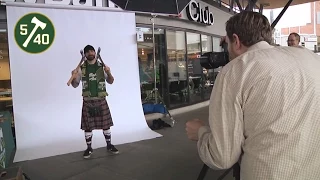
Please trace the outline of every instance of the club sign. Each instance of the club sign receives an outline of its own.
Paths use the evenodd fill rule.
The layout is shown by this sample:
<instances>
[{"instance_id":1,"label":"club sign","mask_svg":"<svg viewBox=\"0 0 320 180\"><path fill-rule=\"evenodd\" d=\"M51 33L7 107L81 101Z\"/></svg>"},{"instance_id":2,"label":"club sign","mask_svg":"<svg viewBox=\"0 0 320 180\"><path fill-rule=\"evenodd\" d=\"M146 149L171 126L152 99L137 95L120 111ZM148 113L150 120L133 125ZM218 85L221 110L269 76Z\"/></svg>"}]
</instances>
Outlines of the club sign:
<instances>
[{"instance_id":1,"label":"club sign","mask_svg":"<svg viewBox=\"0 0 320 180\"><path fill-rule=\"evenodd\" d=\"M208 6L204 7L204 10L201 6L200 3L196 2L195 0L191 0L189 4L188 4L186 8L187 14L188 19L192 21L199 22L203 24L209 25L213 25L214 23L214 17L212 11L211 13Z\"/></svg>"}]
</instances>

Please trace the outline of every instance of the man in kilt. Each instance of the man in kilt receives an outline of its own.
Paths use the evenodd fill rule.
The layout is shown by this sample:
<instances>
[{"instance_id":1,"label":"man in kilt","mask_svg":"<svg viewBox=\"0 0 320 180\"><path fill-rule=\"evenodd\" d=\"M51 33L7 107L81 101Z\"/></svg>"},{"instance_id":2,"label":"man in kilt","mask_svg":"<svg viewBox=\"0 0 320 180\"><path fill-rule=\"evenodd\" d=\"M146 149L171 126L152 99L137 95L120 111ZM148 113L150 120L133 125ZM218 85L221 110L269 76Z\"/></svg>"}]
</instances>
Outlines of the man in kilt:
<instances>
[{"instance_id":1,"label":"man in kilt","mask_svg":"<svg viewBox=\"0 0 320 180\"><path fill-rule=\"evenodd\" d=\"M103 66L97 59L95 50L93 46L87 45L84 49L84 53L86 60L81 66L81 68L72 71L72 74L77 74L76 78L72 82L72 86L75 88L79 87L80 81L82 81L82 90L83 102L81 122L81 128L85 133L85 139L87 144L87 148L84 152L83 157L85 158L89 158L93 151L91 144L93 134L92 131L98 129L102 130L106 140L107 146L107 150L112 153L117 154L120 152L111 144L111 134L110 127L113 126L113 122L109 107L106 98L107 94L106 89L106 83L111 84L113 83L114 79L108 66Z\"/></svg>"}]
</instances>

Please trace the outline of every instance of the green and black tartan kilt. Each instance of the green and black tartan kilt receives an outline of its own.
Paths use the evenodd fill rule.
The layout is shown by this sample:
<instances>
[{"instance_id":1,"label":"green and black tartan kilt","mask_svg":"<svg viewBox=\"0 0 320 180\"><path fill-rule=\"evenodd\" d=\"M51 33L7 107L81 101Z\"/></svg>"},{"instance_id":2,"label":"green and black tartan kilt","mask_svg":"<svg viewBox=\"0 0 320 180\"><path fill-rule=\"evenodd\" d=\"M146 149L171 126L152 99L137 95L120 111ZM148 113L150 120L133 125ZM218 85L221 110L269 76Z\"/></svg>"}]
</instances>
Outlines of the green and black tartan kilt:
<instances>
[{"instance_id":1,"label":"green and black tartan kilt","mask_svg":"<svg viewBox=\"0 0 320 180\"><path fill-rule=\"evenodd\" d=\"M112 125L113 127L113 122L109 107L107 102L105 98L102 99L94 99L90 100L84 99L83 102L82 112L81 125L81 129L84 130L106 129L110 128Z\"/></svg>"}]
</instances>

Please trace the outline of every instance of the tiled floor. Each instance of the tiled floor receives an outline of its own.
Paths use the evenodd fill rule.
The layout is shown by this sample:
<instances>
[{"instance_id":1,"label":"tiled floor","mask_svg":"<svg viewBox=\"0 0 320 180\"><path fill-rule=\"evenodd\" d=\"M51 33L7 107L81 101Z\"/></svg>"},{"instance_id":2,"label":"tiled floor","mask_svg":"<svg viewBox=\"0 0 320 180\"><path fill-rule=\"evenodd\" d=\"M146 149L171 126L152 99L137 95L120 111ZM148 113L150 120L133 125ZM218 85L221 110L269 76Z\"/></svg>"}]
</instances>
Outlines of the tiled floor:
<instances>
[{"instance_id":1,"label":"tiled floor","mask_svg":"<svg viewBox=\"0 0 320 180\"><path fill-rule=\"evenodd\" d=\"M96 149L91 159L85 161L82 157L82 152L41 159L23 162L15 165L21 165L25 173L33 180L196 180L203 164L200 160L197 154L196 143L188 140L185 133L185 122L193 118L198 118L206 120L208 115L207 108L201 109L174 117L178 123L172 128L168 128L157 131L165 137L117 146L122 153L118 155L109 155L104 148ZM204 180L216 180L225 171L217 171L209 170ZM229 173L223 180L233 180L232 173Z\"/></svg>"}]
</instances>

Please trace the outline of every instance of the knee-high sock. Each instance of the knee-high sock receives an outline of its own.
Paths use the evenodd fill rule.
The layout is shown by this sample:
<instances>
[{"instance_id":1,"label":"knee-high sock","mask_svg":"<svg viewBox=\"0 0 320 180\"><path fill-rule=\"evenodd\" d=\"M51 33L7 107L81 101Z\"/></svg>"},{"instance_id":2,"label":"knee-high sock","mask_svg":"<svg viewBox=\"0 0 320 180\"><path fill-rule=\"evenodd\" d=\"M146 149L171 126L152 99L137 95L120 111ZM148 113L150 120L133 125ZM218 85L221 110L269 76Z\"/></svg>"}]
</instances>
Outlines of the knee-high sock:
<instances>
[{"instance_id":1,"label":"knee-high sock","mask_svg":"<svg viewBox=\"0 0 320 180\"><path fill-rule=\"evenodd\" d=\"M86 143L88 147L89 148L93 148L91 147L92 141L92 135L93 137L92 131L85 131L85 137Z\"/></svg>"},{"instance_id":2,"label":"knee-high sock","mask_svg":"<svg viewBox=\"0 0 320 180\"><path fill-rule=\"evenodd\" d=\"M111 132L110 128L108 129L104 129L103 132L104 135L106 140L107 146L111 145Z\"/></svg>"}]
</instances>

